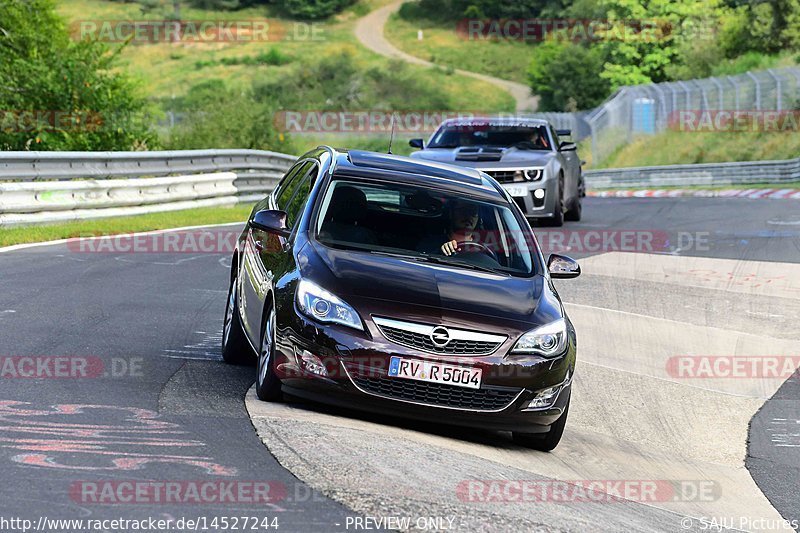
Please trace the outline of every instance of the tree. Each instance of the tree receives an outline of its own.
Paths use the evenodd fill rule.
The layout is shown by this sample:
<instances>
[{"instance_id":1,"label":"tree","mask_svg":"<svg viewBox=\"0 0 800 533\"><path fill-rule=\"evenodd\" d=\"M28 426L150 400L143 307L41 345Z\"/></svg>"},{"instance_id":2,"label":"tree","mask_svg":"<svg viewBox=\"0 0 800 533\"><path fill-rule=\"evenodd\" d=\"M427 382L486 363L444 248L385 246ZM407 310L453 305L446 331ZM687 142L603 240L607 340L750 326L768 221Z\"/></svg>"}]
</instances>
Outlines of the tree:
<instances>
[{"instance_id":1,"label":"tree","mask_svg":"<svg viewBox=\"0 0 800 533\"><path fill-rule=\"evenodd\" d=\"M599 75L603 70L603 59L598 49L584 47L576 44L553 41L547 41L534 48L534 55L528 73L532 91L540 97L540 110L545 111L573 111L589 109L599 104L608 96L610 88L608 81Z\"/></svg>"},{"instance_id":2,"label":"tree","mask_svg":"<svg viewBox=\"0 0 800 533\"><path fill-rule=\"evenodd\" d=\"M133 81L124 74L113 71L117 54L101 43L87 41L75 42L71 40L65 26L55 13L52 0L3 0L0 4L0 114L0 150L117 150L140 149L153 145L155 137L145 120L146 101L137 94Z\"/></svg>"},{"instance_id":3,"label":"tree","mask_svg":"<svg viewBox=\"0 0 800 533\"><path fill-rule=\"evenodd\" d=\"M276 3L290 15L294 17L308 19L319 19L326 18L340 11L352 3L356 0L277 0Z\"/></svg>"}]
</instances>

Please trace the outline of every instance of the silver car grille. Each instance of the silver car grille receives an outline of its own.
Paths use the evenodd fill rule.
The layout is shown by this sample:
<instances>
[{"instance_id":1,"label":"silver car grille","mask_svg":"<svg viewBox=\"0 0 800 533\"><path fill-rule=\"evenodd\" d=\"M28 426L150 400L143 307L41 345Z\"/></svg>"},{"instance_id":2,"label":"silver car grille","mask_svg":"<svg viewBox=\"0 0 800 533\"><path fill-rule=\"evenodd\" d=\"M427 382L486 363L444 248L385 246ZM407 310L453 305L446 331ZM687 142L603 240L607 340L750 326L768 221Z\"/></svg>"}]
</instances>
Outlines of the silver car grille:
<instances>
[{"instance_id":1,"label":"silver car grille","mask_svg":"<svg viewBox=\"0 0 800 533\"><path fill-rule=\"evenodd\" d=\"M488 170L480 169L501 183L517 183L524 184L529 183L532 181L539 181L543 176L543 171L539 169L514 169L492 170ZM533 177L531 179L527 179L515 181L515 174L521 170L531 172Z\"/></svg>"},{"instance_id":2,"label":"silver car grille","mask_svg":"<svg viewBox=\"0 0 800 533\"><path fill-rule=\"evenodd\" d=\"M488 355L494 353L506 339L506 335L489 334L454 328L449 328L437 325L429 325L378 317L373 317L381 332L388 340L404 346L435 354L450 355Z\"/></svg>"}]
</instances>

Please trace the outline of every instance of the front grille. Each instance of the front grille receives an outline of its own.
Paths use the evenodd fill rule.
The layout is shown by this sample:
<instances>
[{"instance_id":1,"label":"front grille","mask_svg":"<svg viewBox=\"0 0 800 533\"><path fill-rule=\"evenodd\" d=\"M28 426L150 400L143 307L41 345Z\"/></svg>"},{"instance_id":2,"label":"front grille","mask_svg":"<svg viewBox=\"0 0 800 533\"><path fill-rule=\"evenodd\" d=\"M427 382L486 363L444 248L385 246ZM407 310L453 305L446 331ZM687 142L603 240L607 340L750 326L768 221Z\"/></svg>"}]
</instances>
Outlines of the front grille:
<instances>
[{"instance_id":1,"label":"front grille","mask_svg":"<svg viewBox=\"0 0 800 533\"><path fill-rule=\"evenodd\" d=\"M404 330L381 324L380 328L386 338L398 344L438 354L463 355L485 355L493 353L503 342L493 342L469 340L453 339L444 347L440 347L435 345L429 335Z\"/></svg>"},{"instance_id":2,"label":"front grille","mask_svg":"<svg viewBox=\"0 0 800 533\"><path fill-rule=\"evenodd\" d=\"M415 381L399 378L368 378L354 375L350 377L358 388L367 393L395 400L401 400L439 407L481 411L496 411L503 410L515 400L522 390L518 388L489 386L484 386L480 389L471 389L443 384Z\"/></svg>"},{"instance_id":3,"label":"front grille","mask_svg":"<svg viewBox=\"0 0 800 533\"><path fill-rule=\"evenodd\" d=\"M501 183L507 183L514 182L514 178L515 170L510 170L506 171L486 171L486 173L493 177L496 180Z\"/></svg>"},{"instance_id":4,"label":"front grille","mask_svg":"<svg viewBox=\"0 0 800 533\"><path fill-rule=\"evenodd\" d=\"M540 181L544 174L542 169L529 169L525 170L521 169L505 169L503 170L484 170L484 172L488 174L501 183L528 183L532 181ZM515 173L520 171L527 172L531 179L526 178L521 180L514 180Z\"/></svg>"}]
</instances>

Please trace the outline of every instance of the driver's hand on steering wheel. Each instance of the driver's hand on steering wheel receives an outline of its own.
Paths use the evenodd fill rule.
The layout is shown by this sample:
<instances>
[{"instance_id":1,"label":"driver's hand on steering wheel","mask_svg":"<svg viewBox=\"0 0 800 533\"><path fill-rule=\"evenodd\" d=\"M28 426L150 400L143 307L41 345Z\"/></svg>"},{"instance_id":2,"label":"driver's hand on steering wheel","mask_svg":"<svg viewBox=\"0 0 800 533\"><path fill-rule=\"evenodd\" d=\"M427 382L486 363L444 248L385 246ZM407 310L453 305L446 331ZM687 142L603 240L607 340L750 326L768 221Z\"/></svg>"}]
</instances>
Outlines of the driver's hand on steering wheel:
<instances>
[{"instance_id":1,"label":"driver's hand on steering wheel","mask_svg":"<svg viewBox=\"0 0 800 533\"><path fill-rule=\"evenodd\" d=\"M449 256L454 254L461 250L458 247L458 243L456 240L452 240L445 243L441 246L441 250L444 255Z\"/></svg>"}]
</instances>

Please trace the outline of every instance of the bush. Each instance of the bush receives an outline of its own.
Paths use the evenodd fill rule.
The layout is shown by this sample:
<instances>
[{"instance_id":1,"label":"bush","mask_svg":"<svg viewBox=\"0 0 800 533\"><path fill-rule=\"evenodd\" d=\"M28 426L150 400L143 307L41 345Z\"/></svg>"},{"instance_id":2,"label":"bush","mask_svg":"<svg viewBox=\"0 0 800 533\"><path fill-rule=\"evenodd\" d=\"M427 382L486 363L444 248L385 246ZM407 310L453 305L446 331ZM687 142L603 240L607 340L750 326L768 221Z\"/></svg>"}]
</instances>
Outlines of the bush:
<instances>
[{"instance_id":1,"label":"bush","mask_svg":"<svg viewBox=\"0 0 800 533\"><path fill-rule=\"evenodd\" d=\"M402 61L393 61L386 67L361 68L355 64L353 56L345 51L332 55L323 57L310 64L298 65L280 79L258 83L255 88L256 99L273 102L280 109L299 110L361 110L370 109L417 110L451 110L452 106L446 93L433 81L417 75Z\"/></svg>"},{"instance_id":2,"label":"bush","mask_svg":"<svg viewBox=\"0 0 800 533\"><path fill-rule=\"evenodd\" d=\"M278 132L274 124L274 108L268 103L255 99L252 91L248 90L244 91L228 88L222 80L209 80L191 88L186 96L176 101L174 109L180 119L178 125L168 132L164 141L166 148L177 150L191 149L234 148L271 150L289 153L295 151L291 141Z\"/></svg>"},{"instance_id":3,"label":"bush","mask_svg":"<svg viewBox=\"0 0 800 533\"><path fill-rule=\"evenodd\" d=\"M570 43L548 41L534 48L534 54L528 73L532 92L540 97L539 107L543 111L572 111L594 108L609 95L610 83L598 75L603 69L603 60L596 48L586 48Z\"/></svg>"},{"instance_id":4,"label":"bush","mask_svg":"<svg viewBox=\"0 0 800 533\"><path fill-rule=\"evenodd\" d=\"M52 0L3 0L0 4L0 109L0 150L126 150L152 147L156 138L145 118L146 101L138 96L134 82L127 76L115 70L117 54L101 43L71 41L67 30L56 14Z\"/></svg>"},{"instance_id":5,"label":"bush","mask_svg":"<svg viewBox=\"0 0 800 533\"><path fill-rule=\"evenodd\" d=\"M287 12L291 16L304 19L320 19L329 17L355 2L355 0L278 0L277 5Z\"/></svg>"},{"instance_id":6,"label":"bush","mask_svg":"<svg viewBox=\"0 0 800 533\"><path fill-rule=\"evenodd\" d=\"M512 18L551 17L563 15L564 6L560 0L519 0L509 1L487 0L420 0L418 8L411 8L404 13L401 12L401 16L423 16L434 20L466 18Z\"/></svg>"}]
</instances>

